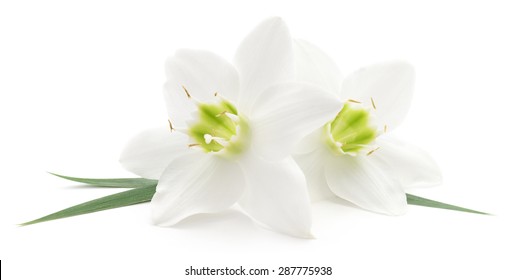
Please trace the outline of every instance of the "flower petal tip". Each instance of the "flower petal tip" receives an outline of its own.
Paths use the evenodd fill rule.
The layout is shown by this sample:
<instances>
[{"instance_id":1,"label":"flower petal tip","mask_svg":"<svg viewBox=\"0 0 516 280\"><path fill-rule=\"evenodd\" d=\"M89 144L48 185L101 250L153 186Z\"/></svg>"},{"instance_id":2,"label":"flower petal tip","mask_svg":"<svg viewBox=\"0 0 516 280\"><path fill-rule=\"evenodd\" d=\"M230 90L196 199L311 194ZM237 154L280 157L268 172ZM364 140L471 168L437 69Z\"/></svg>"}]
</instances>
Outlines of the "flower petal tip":
<instances>
[{"instance_id":1,"label":"flower petal tip","mask_svg":"<svg viewBox=\"0 0 516 280\"><path fill-rule=\"evenodd\" d=\"M382 209L382 211L378 213L384 214L390 216L401 216L407 213L408 207L406 200L402 201L404 202L401 202L397 205L396 206L392 205L388 208Z\"/></svg>"},{"instance_id":2,"label":"flower petal tip","mask_svg":"<svg viewBox=\"0 0 516 280\"><path fill-rule=\"evenodd\" d=\"M259 25L266 24L268 24L272 26L275 26L286 25L286 23L281 17L277 16L273 16L261 21L263 22Z\"/></svg>"},{"instance_id":3,"label":"flower petal tip","mask_svg":"<svg viewBox=\"0 0 516 280\"><path fill-rule=\"evenodd\" d=\"M300 236L300 238L307 239L316 239L315 235L313 233L309 232L308 233L302 236Z\"/></svg>"},{"instance_id":4,"label":"flower petal tip","mask_svg":"<svg viewBox=\"0 0 516 280\"><path fill-rule=\"evenodd\" d=\"M275 229L270 229L270 230L282 233L283 234L296 238L303 239L308 239L308 240L312 239L316 239L315 235L311 232L311 229L308 229L296 231L283 231Z\"/></svg>"},{"instance_id":5,"label":"flower petal tip","mask_svg":"<svg viewBox=\"0 0 516 280\"><path fill-rule=\"evenodd\" d=\"M151 221L153 225L161 227L170 227L175 225L178 223L184 219L180 217L172 218L169 216L168 215L166 219L165 216L166 215L161 215L154 213L154 210L153 213L151 215Z\"/></svg>"}]
</instances>

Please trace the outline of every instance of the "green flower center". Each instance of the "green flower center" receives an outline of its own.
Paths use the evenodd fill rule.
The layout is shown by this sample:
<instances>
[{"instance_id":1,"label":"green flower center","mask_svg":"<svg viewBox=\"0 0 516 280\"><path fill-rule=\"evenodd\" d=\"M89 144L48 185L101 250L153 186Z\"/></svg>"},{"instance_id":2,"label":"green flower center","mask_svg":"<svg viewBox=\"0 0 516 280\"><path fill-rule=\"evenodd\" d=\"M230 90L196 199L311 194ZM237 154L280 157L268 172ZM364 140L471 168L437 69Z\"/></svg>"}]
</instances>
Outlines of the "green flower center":
<instances>
[{"instance_id":1,"label":"green flower center","mask_svg":"<svg viewBox=\"0 0 516 280\"><path fill-rule=\"evenodd\" d=\"M370 112L360 105L351 103L349 100L344 105L333 121L326 124L325 129L327 136L328 144L331 148L339 153L354 155L368 147L371 148L370 144L374 141L377 136L377 132L376 127L372 124L371 119Z\"/></svg>"},{"instance_id":2,"label":"green flower center","mask_svg":"<svg viewBox=\"0 0 516 280\"><path fill-rule=\"evenodd\" d=\"M247 122L243 117L238 115L238 110L229 102L224 100L219 103L211 104L198 104L198 121L191 125L188 132L195 142L192 146L199 146L207 152L217 152L224 151L231 154L236 154L242 152L245 147L246 140L249 130Z\"/></svg>"}]
</instances>

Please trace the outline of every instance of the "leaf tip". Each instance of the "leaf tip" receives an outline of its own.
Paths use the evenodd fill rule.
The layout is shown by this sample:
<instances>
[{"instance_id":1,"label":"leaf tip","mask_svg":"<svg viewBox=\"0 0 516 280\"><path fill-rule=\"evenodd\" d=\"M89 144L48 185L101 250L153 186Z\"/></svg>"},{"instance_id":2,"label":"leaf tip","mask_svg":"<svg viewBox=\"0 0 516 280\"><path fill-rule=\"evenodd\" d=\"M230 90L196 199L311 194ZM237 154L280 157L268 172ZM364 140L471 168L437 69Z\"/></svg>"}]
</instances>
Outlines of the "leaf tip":
<instances>
[{"instance_id":1,"label":"leaf tip","mask_svg":"<svg viewBox=\"0 0 516 280\"><path fill-rule=\"evenodd\" d=\"M58 177L66 179L67 177L68 176L61 175L53 172L47 171L48 174Z\"/></svg>"},{"instance_id":2,"label":"leaf tip","mask_svg":"<svg viewBox=\"0 0 516 280\"><path fill-rule=\"evenodd\" d=\"M32 221L25 222L23 223L17 224L18 227L23 227L36 223L36 221L34 220Z\"/></svg>"}]
</instances>

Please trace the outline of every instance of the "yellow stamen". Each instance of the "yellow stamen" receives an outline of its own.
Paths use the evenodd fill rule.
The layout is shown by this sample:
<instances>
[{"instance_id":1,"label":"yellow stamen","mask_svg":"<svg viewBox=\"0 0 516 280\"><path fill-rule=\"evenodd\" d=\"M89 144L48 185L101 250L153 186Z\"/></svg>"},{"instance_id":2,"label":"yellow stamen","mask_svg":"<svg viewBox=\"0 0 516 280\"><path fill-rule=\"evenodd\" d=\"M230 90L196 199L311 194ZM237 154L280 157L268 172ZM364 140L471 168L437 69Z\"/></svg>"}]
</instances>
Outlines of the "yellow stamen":
<instances>
[{"instance_id":1,"label":"yellow stamen","mask_svg":"<svg viewBox=\"0 0 516 280\"><path fill-rule=\"evenodd\" d=\"M378 147L370 151L365 155L369 156L370 155L379 149L381 147Z\"/></svg>"},{"instance_id":2,"label":"yellow stamen","mask_svg":"<svg viewBox=\"0 0 516 280\"><path fill-rule=\"evenodd\" d=\"M183 84L182 87L186 94L188 98L191 98L191 96L188 91Z\"/></svg>"},{"instance_id":3,"label":"yellow stamen","mask_svg":"<svg viewBox=\"0 0 516 280\"><path fill-rule=\"evenodd\" d=\"M174 129L174 128L171 121L169 119L168 122L170 131L173 131Z\"/></svg>"},{"instance_id":4,"label":"yellow stamen","mask_svg":"<svg viewBox=\"0 0 516 280\"><path fill-rule=\"evenodd\" d=\"M216 117L219 117L226 114L227 112L228 111L224 111L216 115Z\"/></svg>"},{"instance_id":5,"label":"yellow stamen","mask_svg":"<svg viewBox=\"0 0 516 280\"><path fill-rule=\"evenodd\" d=\"M375 110L376 110L376 106L373 98L371 97L370 99L373 107L374 109Z\"/></svg>"}]
</instances>

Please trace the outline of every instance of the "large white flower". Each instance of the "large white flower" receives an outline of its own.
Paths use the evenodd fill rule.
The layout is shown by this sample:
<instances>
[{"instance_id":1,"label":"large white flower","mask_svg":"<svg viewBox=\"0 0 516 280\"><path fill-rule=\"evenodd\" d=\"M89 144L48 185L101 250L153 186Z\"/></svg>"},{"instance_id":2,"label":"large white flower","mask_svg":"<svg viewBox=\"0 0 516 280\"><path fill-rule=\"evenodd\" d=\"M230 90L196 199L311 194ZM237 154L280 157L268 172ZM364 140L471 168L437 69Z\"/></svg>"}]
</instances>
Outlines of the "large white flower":
<instances>
[{"instance_id":1,"label":"large white flower","mask_svg":"<svg viewBox=\"0 0 516 280\"><path fill-rule=\"evenodd\" d=\"M315 200L336 195L361 207L372 211L386 214L397 215L404 213L407 205L405 189L412 187L433 185L441 183L441 172L430 156L418 148L391 138L385 135L397 127L405 117L412 98L414 79L414 70L408 63L394 62L374 65L358 70L342 80L339 69L330 58L314 45L297 39L294 43L297 74L297 79L315 84L334 94L341 100L341 111L328 119L325 125L308 136L300 143L294 157L305 173L311 197Z\"/></svg>"},{"instance_id":2,"label":"large white flower","mask_svg":"<svg viewBox=\"0 0 516 280\"><path fill-rule=\"evenodd\" d=\"M210 52L195 50L179 50L166 62L167 82L165 86L165 98L169 115L169 125L166 129L147 131L135 137L122 153L121 162L125 168L145 178L159 178L157 190L151 202L153 220L156 224L170 226L189 216L199 213L211 213L226 209L236 203L256 221L276 231L300 237L309 237L311 222L310 202L303 173L289 155L297 142L338 112L340 108L335 97L312 85L294 82L295 74L292 40L282 19L272 18L262 23L243 41L236 54L234 66Z\"/></svg>"}]
</instances>

